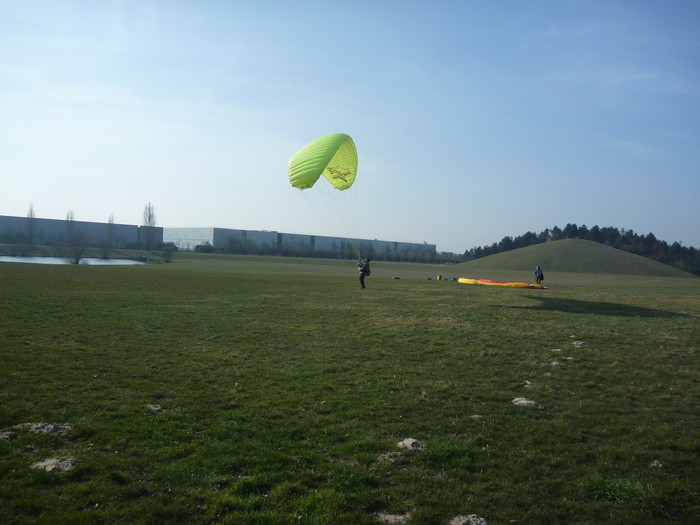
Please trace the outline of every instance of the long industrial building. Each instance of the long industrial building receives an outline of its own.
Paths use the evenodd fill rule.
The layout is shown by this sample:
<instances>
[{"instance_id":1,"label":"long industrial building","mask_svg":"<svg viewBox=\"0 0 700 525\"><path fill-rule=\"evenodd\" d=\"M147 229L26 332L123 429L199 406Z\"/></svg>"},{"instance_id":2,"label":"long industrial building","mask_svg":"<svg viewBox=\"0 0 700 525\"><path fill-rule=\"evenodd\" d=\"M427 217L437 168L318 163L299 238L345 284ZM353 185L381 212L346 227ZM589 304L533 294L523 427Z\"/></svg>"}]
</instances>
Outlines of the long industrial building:
<instances>
[{"instance_id":1,"label":"long industrial building","mask_svg":"<svg viewBox=\"0 0 700 525\"><path fill-rule=\"evenodd\" d=\"M296 234L278 232L219 228L169 228L28 217L0 216L0 242L11 244L62 246L78 242L83 246L131 249L158 249L167 243L172 243L181 251L209 250L224 253L259 254L353 259L360 256L384 260L432 262L436 257L436 245L427 244Z\"/></svg>"},{"instance_id":2,"label":"long industrial building","mask_svg":"<svg viewBox=\"0 0 700 525\"><path fill-rule=\"evenodd\" d=\"M360 255L383 260L407 260L429 262L436 258L436 245L388 241L283 233L275 231L263 231L217 228L163 228L163 242L173 244L181 251L192 251L200 247L206 246L216 251L227 253L249 253L338 258L353 258Z\"/></svg>"},{"instance_id":3,"label":"long industrial building","mask_svg":"<svg viewBox=\"0 0 700 525\"><path fill-rule=\"evenodd\" d=\"M93 247L108 247L118 249L157 249L163 244L163 228L130 225L122 224L50 219L30 217L0 216L0 242L12 244L59 246L78 242L84 246Z\"/></svg>"}]
</instances>

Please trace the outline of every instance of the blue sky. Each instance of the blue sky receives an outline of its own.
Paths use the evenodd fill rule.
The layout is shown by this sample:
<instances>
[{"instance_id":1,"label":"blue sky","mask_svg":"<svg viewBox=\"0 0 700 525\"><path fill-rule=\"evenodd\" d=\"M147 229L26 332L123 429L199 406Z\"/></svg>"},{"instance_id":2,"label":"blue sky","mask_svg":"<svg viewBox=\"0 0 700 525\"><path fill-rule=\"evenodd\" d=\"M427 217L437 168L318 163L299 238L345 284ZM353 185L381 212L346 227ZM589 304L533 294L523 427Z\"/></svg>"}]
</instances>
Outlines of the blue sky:
<instances>
[{"instance_id":1,"label":"blue sky","mask_svg":"<svg viewBox=\"0 0 700 525\"><path fill-rule=\"evenodd\" d=\"M694 0L418 1L89 1L0 1L0 214L26 216L31 203L37 217L63 219L70 210L78 220L141 224L146 203L153 203L158 225L166 227L211 226L428 243L453 252L566 223L619 227L700 248L700 2ZM287 161L302 146L320 136L338 131L352 135L361 163L351 197L351 232L312 203L318 197L292 188L287 181Z\"/></svg>"}]
</instances>

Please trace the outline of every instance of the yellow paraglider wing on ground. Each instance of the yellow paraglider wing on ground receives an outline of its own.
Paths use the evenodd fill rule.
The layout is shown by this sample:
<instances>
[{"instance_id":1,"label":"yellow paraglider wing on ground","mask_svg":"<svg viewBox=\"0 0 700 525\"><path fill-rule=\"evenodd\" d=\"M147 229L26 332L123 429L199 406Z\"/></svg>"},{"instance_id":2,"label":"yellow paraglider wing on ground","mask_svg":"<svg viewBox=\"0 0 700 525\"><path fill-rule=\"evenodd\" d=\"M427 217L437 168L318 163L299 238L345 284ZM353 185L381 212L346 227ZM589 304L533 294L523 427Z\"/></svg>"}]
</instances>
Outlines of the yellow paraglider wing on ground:
<instances>
[{"instance_id":1,"label":"yellow paraglider wing on ground","mask_svg":"<svg viewBox=\"0 0 700 525\"><path fill-rule=\"evenodd\" d=\"M292 186L302 190L312 188L322 174L335 188L342 191L348 189L353 183L357 174L358 160L355 144L349 135L341 133L336 133L319 138L298 151L290 160L288 173L290 182Z\"/></svg>"},{"instance_id":2,"label":"yellow paraglider wing on ground","mask_svg":"<svg viewBox=\"0 0 700 525\"><path fill-rule=\"evenodd\" d=\"M541 285L527 283L521 282L512 282L498 281L483 279L459 278L457 282L464 284L495 286L515 288L544 289L548 289Z\"/></svg>"}]
</instances>

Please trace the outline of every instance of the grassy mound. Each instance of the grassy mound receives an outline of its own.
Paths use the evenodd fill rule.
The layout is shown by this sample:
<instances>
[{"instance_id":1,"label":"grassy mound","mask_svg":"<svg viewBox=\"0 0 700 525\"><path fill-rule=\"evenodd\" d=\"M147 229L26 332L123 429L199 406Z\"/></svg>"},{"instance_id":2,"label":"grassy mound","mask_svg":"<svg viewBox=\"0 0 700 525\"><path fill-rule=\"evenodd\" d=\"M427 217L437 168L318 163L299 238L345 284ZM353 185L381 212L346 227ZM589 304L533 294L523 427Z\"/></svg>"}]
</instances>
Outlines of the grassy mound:
<instances>
[{"instance_id":1,"label":"grassy mound","mask_svg":"<svg viewBox=\"0 0 700 525\"><path fill-rule=\"evenodd\" d=\"M545 272L563 272L673 277L690 277L690 274L653 260L591 241L581 240L561 240L501 253L457 265L454 268L469 272L488 270L507 270L512 271L533 270L536 265L542 266Z\"/></svg>"}]
</instances>

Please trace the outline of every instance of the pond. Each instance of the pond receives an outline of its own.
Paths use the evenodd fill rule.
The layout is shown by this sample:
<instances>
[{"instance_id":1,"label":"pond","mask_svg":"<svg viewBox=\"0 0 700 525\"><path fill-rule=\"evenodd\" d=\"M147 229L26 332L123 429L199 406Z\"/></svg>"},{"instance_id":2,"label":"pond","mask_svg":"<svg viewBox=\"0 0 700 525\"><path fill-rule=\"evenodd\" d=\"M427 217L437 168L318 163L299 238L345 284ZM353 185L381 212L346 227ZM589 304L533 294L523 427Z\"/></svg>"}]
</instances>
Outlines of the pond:
<instances>
[{"instance_id":1,"label":"pond","mask_svg":"<svg viewBox=\"0 0 700 525\"><path fill-rule=\"evenodd\" d=\"M39 264L70 264L70 262L67 258L55 257L31 257L9 256L0 256L0 262L32 263ZM90 258L82 258L80 264L91 265L141 265L146 263L140 261L131 260L125 259L112 259Z\"/></svg>"}]
</instances>

